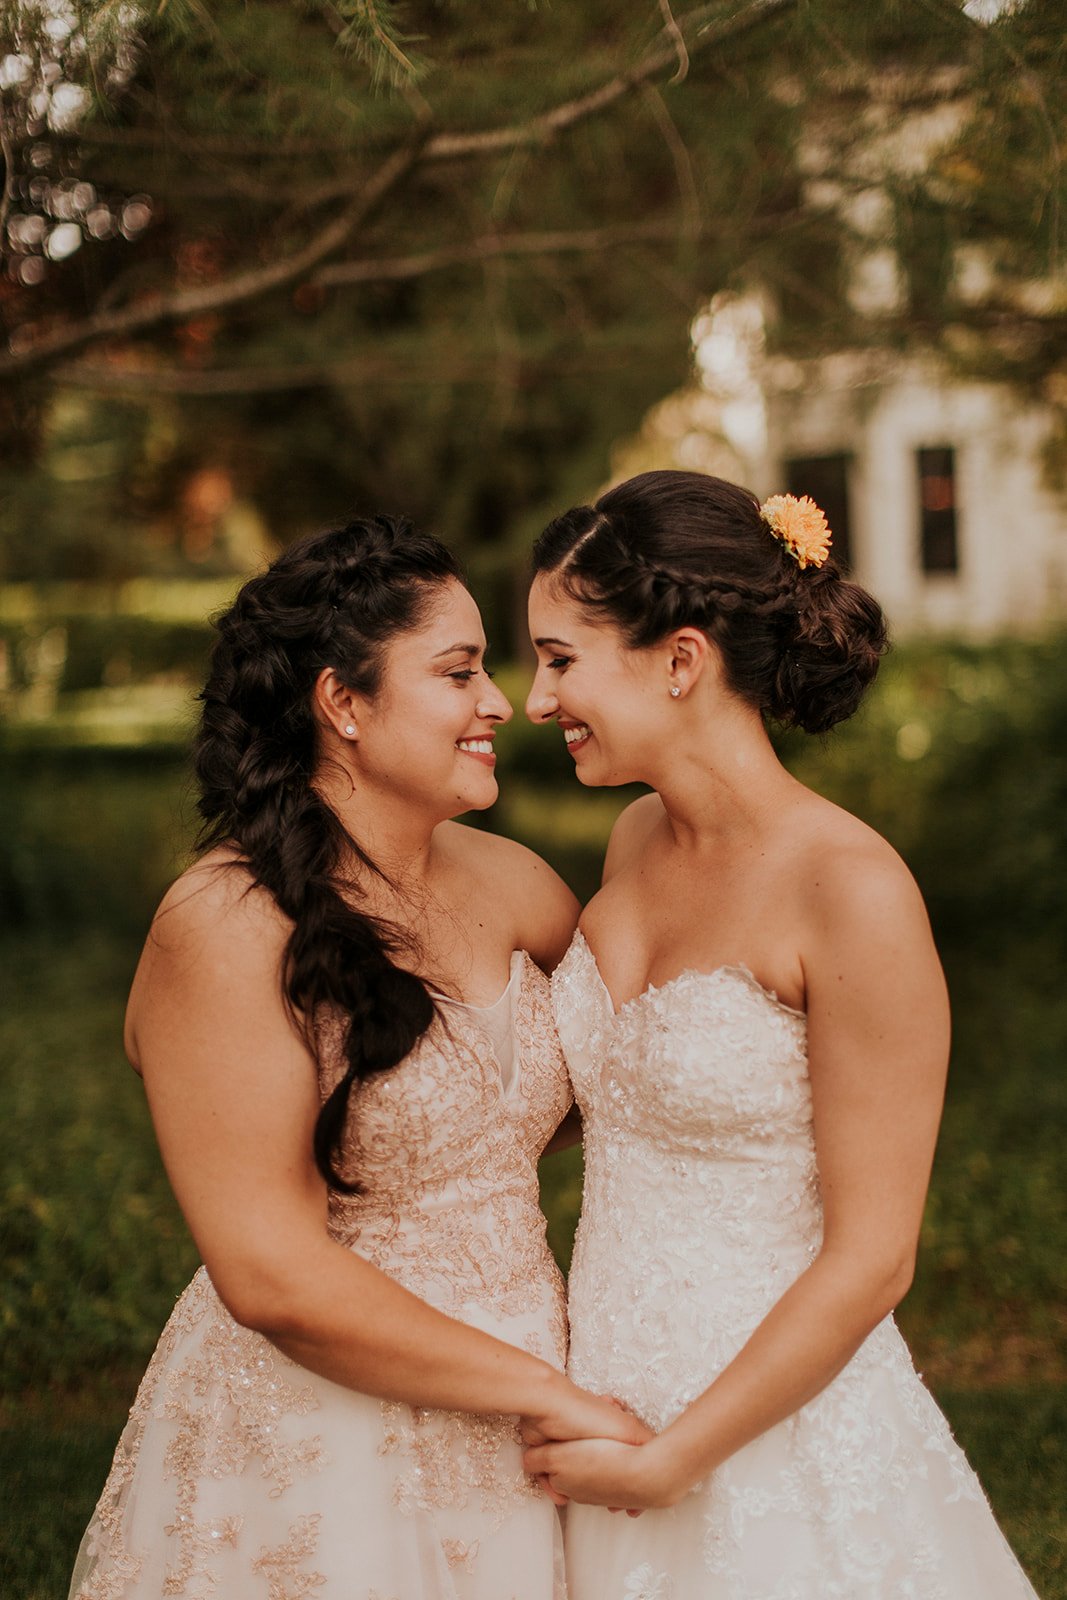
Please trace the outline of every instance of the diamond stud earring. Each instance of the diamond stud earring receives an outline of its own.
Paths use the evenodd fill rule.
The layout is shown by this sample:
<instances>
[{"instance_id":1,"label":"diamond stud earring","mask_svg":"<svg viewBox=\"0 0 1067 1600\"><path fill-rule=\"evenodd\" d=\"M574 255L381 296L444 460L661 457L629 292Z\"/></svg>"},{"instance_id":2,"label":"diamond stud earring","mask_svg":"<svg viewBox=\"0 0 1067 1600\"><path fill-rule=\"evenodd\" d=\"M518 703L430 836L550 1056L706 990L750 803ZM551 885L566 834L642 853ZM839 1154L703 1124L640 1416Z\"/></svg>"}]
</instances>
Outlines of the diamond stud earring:
<instances>
[{"instance_id":1,"label":"diamond stud earring","mask_svg":"<svg viewBox=\"0 0 1067 1600\"><path fill-rule=\"evenodd\" d=\"M669 692L672 698L676 698L680 696L681 692L680 686L673 684L669 687Z\"/></svg>"}]
</instances>

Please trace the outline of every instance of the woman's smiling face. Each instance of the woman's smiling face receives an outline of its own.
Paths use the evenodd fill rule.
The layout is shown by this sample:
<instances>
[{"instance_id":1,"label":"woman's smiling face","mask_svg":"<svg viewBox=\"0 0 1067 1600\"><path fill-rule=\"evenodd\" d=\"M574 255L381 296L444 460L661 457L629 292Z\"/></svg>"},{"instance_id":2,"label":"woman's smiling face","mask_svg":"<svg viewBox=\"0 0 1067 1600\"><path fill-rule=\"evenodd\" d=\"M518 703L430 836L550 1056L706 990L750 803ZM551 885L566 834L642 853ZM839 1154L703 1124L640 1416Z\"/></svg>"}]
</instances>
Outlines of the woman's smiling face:
<instances>
[{"instance_id":1,"label":"woman's smiling face","mask_svg":"<svg viewBox=\"0 0 1067 1600\"><path fill-rule=\"evenodd\" d=\"M498 797L492 741L498 726L511 718L512 710L506 698L492 681L484 665L485 637L476 603L461 582L442 583L422 624L397 636L387 649L380 688L362 707L354 759L359 778L400 804L412 805L442 818L488 807Z\"/></svg>"},{"instance_id":2,"label":"woman's smiling face","mask_svg":"<svg viewBox=\"0 0 1067 1600\"><path fill-rule=\"evenodd\" d=\"M529 627L539 665L526 702L526 714L535 724L555 720L563 731L581 783L591 786L608 786L649 779L670 724L670 645L637 650L626 647L617 628L608 619L599 619L567 594L552 574L538 574L529 595Z\"/></svg>"}]
</instances>

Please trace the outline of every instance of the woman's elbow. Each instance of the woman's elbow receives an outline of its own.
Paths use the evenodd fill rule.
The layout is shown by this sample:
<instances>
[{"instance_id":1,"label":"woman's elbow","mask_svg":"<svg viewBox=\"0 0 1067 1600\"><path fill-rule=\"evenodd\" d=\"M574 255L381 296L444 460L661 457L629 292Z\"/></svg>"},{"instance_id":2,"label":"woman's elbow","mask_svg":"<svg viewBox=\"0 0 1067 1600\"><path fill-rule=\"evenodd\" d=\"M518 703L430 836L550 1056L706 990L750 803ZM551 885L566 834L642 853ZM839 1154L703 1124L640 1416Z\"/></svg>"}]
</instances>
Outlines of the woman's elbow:
<instances>
[{"instance_id":1,"label":"woman's elbow","mask_svg":"<svg viewBox=\"0 0 1067 1600\"><path fill-rule=\"evenodd\" d=\"M824 1258L840 1277L847 1299L857 1306L864 1321L872 1328L892 1313L911 1287L915 1268L915 1250L905 1248L875 1251L868 1248L846 1252L836 1249L824 1251Z\"/></svg>"},{"instance_id":2,"label":"woman's elbow","mask_svg":"<svg viewBox=\"0 0 1067 1600\"><path fill-rule=\"evenodd\" d=\"M872 1310L875 1314L875 1321L880 1321L893 1312L906 1295L912 1285L915 1269L915 1249L909 1249L891 1253L872 1266L869 1280Z\"/></svg>"},{"instance_id":3,"label":"woman's elbow","mask_svg":"<svg viewBox=\"0 0 1067 1600\"><path fill-rule=\"evenodd\" d=\"M209 1272L220 1300L233 1320L241 1326L275 1341L298 1336L307 1331L310 1307L306 1293L293 1278L277 1270L277 1264L247 1263L229 1264L224 1268Z\"/></svg>"}]
</instances>

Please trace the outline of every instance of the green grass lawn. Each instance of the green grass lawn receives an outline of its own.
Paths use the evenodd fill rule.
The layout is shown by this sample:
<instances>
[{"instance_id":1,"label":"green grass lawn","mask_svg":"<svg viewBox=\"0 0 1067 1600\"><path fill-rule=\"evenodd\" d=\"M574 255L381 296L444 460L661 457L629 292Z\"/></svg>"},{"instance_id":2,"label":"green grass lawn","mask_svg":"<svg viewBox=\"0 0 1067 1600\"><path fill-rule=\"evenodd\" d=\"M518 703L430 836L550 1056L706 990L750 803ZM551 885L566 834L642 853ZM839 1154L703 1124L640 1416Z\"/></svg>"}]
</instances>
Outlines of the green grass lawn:
<instances>
[{"instance_id":1,"label":"green grass lawn","mask_svg":"<svg viewBox=\"0 0 1067 1600\"><path fill-rule=\"evenodd\" d=\"M83 939L65 944L32 942L4 949L5 984L13 999L0 1023L0 1117L8 1133L0 1167L2 1399L0 1452L7 1495L0 1542L3 1600L62 1600L77 1541L100 1488L142 1365L195 1257L162 1175L138 1082L120 1056L122 1000L136 951L124 940ZM1054 1298L1067 1241L1058 1168L1067 1117L1061 1062L1067 1049L1067 1001L1004 974L961 973L955 979L958 1020L955 1065L917 1282L900 1314L907 1336L1044 1600L1067 1600L1067 1394L1062 1383L1062 1316ZM575 1151L545 1162L544 1187L553 1245L566 1261L580 1196L580 1162Z\"/></svg>"}]
</instances>

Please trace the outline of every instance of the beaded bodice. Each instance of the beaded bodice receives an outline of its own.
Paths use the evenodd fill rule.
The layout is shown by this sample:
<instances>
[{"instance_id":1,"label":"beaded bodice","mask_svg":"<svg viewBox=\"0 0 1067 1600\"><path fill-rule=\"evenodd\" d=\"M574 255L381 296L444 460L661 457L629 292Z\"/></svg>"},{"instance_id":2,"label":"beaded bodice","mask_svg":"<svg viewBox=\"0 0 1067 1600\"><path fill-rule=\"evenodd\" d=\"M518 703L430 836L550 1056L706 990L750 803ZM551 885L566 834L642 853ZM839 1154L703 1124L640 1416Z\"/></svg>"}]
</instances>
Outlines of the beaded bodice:
<instances>
[{"instance_id":1,"label":"beaded bodice","mask_svg":"<svg viewBox=\"0 0 1067 1600\"><path fill-rule=\"evenodd\" d=\"M521 1316L551 1301L554 1349L537 1352L557 1362L564 1356L565 1328L561 1281L547 1245L537 1179L537 1159L570 1105L570 1089L553 1022L548 981L524 952L512 957L514 1071L505 1080L488 1021L477 1008L446 1005L411 1054L396 1067L361 1082L352 1093L343 1144L341 1170L361 1185L358 1194L330 1193L329 1231L439 1309L477 1323L479 1308L491 1318ZM343 1070L340 1021L326 1017L319 1032L321 1094L327 1096Z\"/></svg>"},{"instance_id":2,"label":"beaded bodice","mask_svg":"<svg viewBox=\"0 0 1067 1600\"><path fill-rule=\"evenodd\" d=\"M577 1381L608 1387L659 1427L704 1389L818 1250L823 1220L817 1184L804 1016L782 1004L742 966L686 972L614 1009L589 947L579 932L552 982L557 1023L585 1125L586 1172L583 1208L571 1277L572 1369Z\"/></svg>"}]
</instances>

